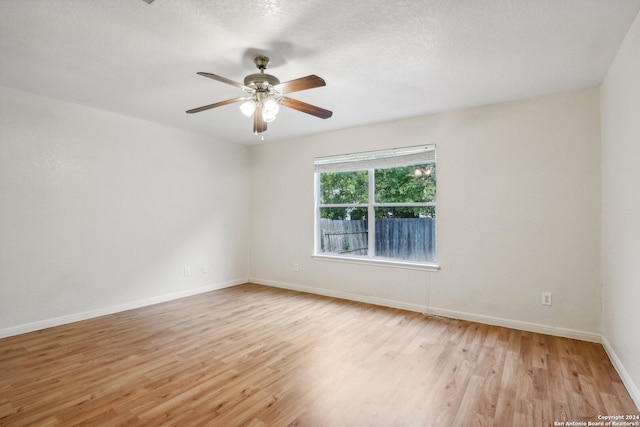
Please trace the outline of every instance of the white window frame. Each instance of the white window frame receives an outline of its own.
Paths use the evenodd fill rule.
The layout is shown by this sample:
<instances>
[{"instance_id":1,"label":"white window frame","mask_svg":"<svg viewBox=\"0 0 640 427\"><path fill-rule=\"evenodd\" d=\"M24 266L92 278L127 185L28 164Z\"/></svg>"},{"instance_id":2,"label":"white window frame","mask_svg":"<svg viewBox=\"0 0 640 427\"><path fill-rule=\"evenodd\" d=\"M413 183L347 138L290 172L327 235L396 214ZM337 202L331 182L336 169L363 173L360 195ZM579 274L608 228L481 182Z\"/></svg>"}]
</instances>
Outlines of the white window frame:
<instances>
[{"instance_id":1,"label":"white window frame","mask_svg":"<svg viewBox=\"0 0 640 427\"><path fill-rule=\"evenodd\" d=\"M434 271L439 269L439 265L435 262L398 260L390 258L377 257L375 253L375 209L381 207L436 207L436 202L379 203L375 202L375 170L387 167L401 167L432 162L436 163L435 151L436 145L428 145L415 147L407 147L390 150L376 151L320 158L315 159L314 184L314 259L362 264L369 264ZM366 206L368 213L368 256L354 256L342 255L320 252L321 246L320 213L322 208L338 207L343 208L348 207L361 208ZM320 174L324 172L348 172L368 170L368 204L320 204Z\"/></svg>"}]
</instances>

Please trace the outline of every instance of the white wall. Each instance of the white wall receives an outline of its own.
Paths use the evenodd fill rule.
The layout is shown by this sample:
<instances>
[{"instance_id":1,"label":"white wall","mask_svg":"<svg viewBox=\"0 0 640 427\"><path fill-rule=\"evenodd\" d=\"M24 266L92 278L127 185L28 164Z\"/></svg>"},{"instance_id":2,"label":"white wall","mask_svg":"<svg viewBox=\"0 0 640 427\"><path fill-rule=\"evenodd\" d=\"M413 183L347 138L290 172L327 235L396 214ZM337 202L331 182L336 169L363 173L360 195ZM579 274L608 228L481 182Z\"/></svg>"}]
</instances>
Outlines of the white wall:
<instances>
[{"instance_id":1,"label":"white wall","mask_svg":"<svg viewBox=\"0 0 640 427\"><path fill-rule=\"evenodd\" d=\"M251 148L252 186L251 277L255 282L421 310L430 305L431 312L593 340L599 340L601 299L600 290L600 152L599 101L597 88L538 98L339 131L280 143L267 143ZM437 143L438 173L437 247L441 270L433 273L386 267L313 260L313 157L427 143ZM541 291L553 292L552 307L541 305ZM293 272L292 263L300 264L300 272Z\"/></svg>"},{"instance_id":2,"label":"white wall","mask_svg":"<svg viewBox=\"0 0 640 427\"><path fill-rule=\"evenodd\" d=\"M640 104L640 15L638 15L626 37L601 87L602 158L603 190L602 196L603 226L603 306L602 327L605 344L635 401L640 407L640 333L636 330L640 324Z\"/></svg>"},{"instance_id":3,"label":"white wall","mask_svg":"<svg viewBox=\"0 0 640 427\"><path fill-rule=\"evenodd\" d=\"M248 276L248 204L249 180L246 173L249 157L248 147L219 142L203 136L127 117L5 88L0 88L0 336L7 335L245 281ZM192 277L183 277L183 265L192 266ZM209 267L207 275L202 272L203 264Z\"/></svg>"}]
</instances>

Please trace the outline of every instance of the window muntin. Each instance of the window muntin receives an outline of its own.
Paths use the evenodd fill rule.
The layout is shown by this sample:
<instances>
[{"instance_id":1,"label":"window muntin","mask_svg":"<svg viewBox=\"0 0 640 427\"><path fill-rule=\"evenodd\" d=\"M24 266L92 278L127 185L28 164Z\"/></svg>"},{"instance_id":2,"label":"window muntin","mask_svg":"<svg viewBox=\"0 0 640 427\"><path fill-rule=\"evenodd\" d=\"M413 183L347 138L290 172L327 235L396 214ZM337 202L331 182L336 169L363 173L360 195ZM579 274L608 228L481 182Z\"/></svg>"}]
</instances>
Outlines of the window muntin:
<instances>
[{"instance_id":1,"label":"window muntin","mask_svg":"<svg viewBox=\"0 0 640 427\"><path fill-rule=\"evenodd\" d=\"M316 160L316 254L329 254L333 256L356 257L432 264L436 262L435 237L436 181L435 146L425 146L380 152L372 152Z\"/></svg>"}]
</instances>

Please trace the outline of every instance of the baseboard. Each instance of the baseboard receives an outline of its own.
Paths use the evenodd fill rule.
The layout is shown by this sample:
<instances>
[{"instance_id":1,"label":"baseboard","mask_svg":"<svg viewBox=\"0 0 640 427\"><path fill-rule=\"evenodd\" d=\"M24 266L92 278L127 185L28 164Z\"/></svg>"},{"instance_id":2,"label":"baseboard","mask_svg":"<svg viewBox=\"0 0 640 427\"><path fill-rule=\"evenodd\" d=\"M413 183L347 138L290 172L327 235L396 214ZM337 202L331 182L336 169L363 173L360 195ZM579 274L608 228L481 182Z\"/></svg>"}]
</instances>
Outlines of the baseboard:
<instances>
[{"instance_id":1,"label":"baseboard","mask_svg":"<svg viewBox=\"0 0 640 427\"><path fill-rule=\"evenodd\" d=\"M475 314L437 308L429 307L427 311L428 314L486 324L520 330L543 334L599 343L601 342L601 335L597 333L577 330L521 321L495 317Z\"/></svg>"},{"instance_id":2,"label":"baseboard","mask_svg":"<svg viewBox=\"0 0 640 427\"><path fill-rule=\"evenodd\" d=\"M84 312L67 315L26 324L0 329L0 338L12 336L80 321L102 316L161 303L194 295L247 283L248 278L243 278L234 280L205 286L169 294L162 295L150 298L97 309Z\"/></svg>"},{"instance_id":3,"label":"baseboard","mask_svg":"<svg viewBox=\"0 0 640 427\"><path fill-rule=\"evenodd\" d=\"M377 305L408 310L438 316L481 323L544 334L600 343L602 338L599 333L582 331L508 319L475 314L427 306L423 304L415 304L368 296L304 286L257 278L249 278L252 283L321 295Z\"/></svg>"},{"instance_id":4,"label":"baseboard","mask_svg":"<svg viewBox=\"0 0 640 427\"><path fill-rule=\"evenodd\" d=\"M606 337L603 335L601 339L602 344L611 361L622 380L629 393L637 408L640 408L640 390L631 377L624 366Z\"/></svg>"},{"instance_id":5,"label":"baseboard","mask_svg":"<svg viewBox=\"0 0 640 427\"><path fill-rule=\"evenodd\" d=\"M409 311L424 312L424 305L415 304L379 298L366 296L355 294L312 287L298 285L276 281L257 278L250 278L249 280L251 283L279 288L326 296L353 301L394 308L404 309Z\"/></svg>"}]
</instances>

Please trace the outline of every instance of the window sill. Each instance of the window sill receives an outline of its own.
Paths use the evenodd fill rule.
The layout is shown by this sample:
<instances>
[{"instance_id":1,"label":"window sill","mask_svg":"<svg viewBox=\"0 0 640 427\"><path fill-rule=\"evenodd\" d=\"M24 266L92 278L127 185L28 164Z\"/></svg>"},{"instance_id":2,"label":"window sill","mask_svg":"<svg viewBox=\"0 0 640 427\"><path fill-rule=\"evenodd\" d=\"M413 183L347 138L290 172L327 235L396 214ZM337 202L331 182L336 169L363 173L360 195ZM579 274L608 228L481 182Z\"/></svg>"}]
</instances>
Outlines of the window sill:
<instances>
[{"instance_id":1,"label":"window sill","mask_svg":"<svg viewBox=\"0 0 640 427\"><path fill-rule=\"evenodd\" d=\"M438 264L413 262L409 261L398 261L380 258L354 257L339 256L324 254L316 254L311 257L321 261L329 261L367 265L374 265L386 267L420 270L433 272L437 271L441 268Z\"/></svg>"}]
</instances>

